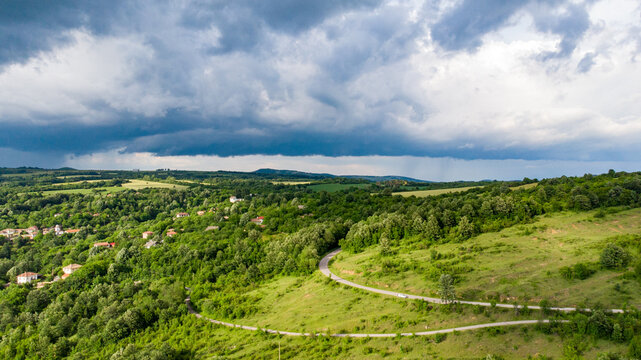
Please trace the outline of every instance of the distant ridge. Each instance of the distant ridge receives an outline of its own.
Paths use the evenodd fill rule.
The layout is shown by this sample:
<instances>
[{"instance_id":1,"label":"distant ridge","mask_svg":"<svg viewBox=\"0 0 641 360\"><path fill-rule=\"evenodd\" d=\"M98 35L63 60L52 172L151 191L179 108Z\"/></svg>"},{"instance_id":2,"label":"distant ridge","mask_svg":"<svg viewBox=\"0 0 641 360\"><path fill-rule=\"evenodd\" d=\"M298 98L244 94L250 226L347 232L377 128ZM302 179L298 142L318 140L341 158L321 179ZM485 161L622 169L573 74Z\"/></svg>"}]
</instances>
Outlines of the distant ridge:
<instances>
[{"instance_id":1,"label":"distant ridge","mask_svg":"<svg viewBox=\"0 0 641 360\"><path fill-rule=\"evenodd\" d=\"M377 182L395 180L401 180L411 182L419 182L428 183L432 181L423 180L407 177L390 175L386 176L353 175L337 175L326 173L312 173L293 170L282 170L276 169L264 168L252 172L253 174L287 176L299 178L317 179L334 178L340 177L341 178L346 178L361 179L373 182Z\"/></svg>"}]
</instances>

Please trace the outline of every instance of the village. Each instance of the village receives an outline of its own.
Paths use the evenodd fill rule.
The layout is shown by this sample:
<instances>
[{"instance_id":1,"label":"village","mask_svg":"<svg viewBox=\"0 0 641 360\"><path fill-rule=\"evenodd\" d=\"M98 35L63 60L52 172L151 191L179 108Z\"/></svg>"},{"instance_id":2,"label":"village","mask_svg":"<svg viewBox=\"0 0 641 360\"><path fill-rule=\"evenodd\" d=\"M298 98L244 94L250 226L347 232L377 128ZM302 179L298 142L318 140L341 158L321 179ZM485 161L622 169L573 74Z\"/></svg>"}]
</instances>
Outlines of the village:
<instances>
[{"instance_id":1,"label":"village","mask_svg":"<svg viewBox=\"0 0 641 360\"><path fill-rule=\"evenodd\" d=\"M0 237L4 237L10 240L15 240L19 238L33 240L40 234L44 235L51 234L58 236L78 233L81 229L64 229L61 225L57 224L52 227L46 227L41 229L37 226L31 226L25 229L16 229L8 228L0 231ZM20 285L35 283L36 288L40 289L47 285L67 278L83 266L79 264L70 264L62 268L63 274L60 276L52 274L53 278L49 281L41 281L44 276L38 273L29 271L17 275L15 279L15 284ZM162 244L162 240L152 238L155 232L151 231L144 231L142 234L142 240L149 240L142 246L146 249ZM92 247L108 249L117 247L115 242L95 242ZM248 221L259 227L264 228L264 216L259 216ZM172 238L179 233L173 228L168 228L164 236ZM173 218L176 220L190 216L189 212L177 212ZM232 195L228 201L233 204L245 200ZM212 231L219 230L219 225L209 225L203 231ZM195 213L199 216L205 215L208 212L204 210L199 210ZM209 213L215 213L217 208L210 208ZM228 220L230 216L223 216L222 221ZM4 284L4 288L10 286L11 282ZM92 216L100 216L100 213L93 213ZM54 214L55 218L62 214Z\"/></svg>"}]
</instances>

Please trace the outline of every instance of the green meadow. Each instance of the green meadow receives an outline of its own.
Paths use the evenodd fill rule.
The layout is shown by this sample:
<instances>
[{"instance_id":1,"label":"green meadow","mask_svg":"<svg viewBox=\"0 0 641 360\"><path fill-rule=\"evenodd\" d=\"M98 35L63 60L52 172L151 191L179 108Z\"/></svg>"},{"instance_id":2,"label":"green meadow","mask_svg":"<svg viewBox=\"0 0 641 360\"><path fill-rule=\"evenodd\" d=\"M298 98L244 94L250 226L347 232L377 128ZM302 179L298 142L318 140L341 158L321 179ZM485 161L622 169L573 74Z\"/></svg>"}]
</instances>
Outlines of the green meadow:
<instances>
[{"instance_id":1,"label":"green meadow","mask_svg":"<svg viewBox=\"0 0 641 360\"><path fill-rule=\"evenodd\" d=\"M436 296L437 281L441 273L450 273L456 277L456 287L460 300L485 300L494 299L502 302L534 305L545 299L558 306L580 306L600 304L608 308L621 308L628 304L641 309L641 284L630 276L633 264L624 269L614 270L602 269L599 265L600 254L608 242L626 246L631 255L637 255L641 229L641 209L632 209L598 218L596 212L573 213L569 212L539 217L535 223L508 228L496 233L486 233L461 243L434 244L428 247L419 240L415 245L396 248L397 255L381 257L377 245L357 254L340 253L330 267L335 274L358 283L410 293ZM585 264L595 272L585 280L564 278L561 272L562 268L572 266L579 263Z\"/></svg>"}]
</instances>

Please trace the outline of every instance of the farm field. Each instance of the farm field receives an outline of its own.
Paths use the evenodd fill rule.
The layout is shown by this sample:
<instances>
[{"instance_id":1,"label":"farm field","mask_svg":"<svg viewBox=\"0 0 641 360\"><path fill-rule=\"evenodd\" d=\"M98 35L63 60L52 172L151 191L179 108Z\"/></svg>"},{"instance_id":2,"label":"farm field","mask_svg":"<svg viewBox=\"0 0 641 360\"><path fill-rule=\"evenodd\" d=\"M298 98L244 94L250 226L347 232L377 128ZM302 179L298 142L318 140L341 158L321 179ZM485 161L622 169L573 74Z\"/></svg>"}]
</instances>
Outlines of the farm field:
<instances>
[{"instance_id":1,"label":"farm field","mask_svg":"<svg viewBox=\"0 0 641 360\"><path fill-rule=\"evenodd\" d=\"M471 189L481 187L479 186L471 186L469 187L452 188L444 189L421 190L411 191L395 192L391 195L400 195L404 197L408 197L412 196L421 197L436 196L444 194L462 192L466 191Z\"/></svg>"},{"instance_id":2,"label":"farm field","mask_svg":"<svg viewBox=\"0 0 641 360\"><path fill-rule=\"evenodd\" d=\"M629 250L633 256L637 254L641 224L641 209L634 209L608 215L603 218L595 218L596 211L581 213L564 213L541 217L533 224L516 226L497 233L487 233L461 243L436 244L427 249L406 246L395 255L381 258L377 245L357 254L340 253L331 265L332 272L354 282L376 287L397 290L415 294L436 296L437 280L441 273L450 273L457 278L456 287L460 299L467 300L497 299L503 302L536 305L543 299L549 300L551 305L568 306L580 306L600 304L608 308L620 308L628 304L641 309L641 286L638 281L625 279L625 270L603 270L598 265L600 253L607 243L633 243ZM586 263L597 271L585 280L563 278L560 269L565 266L571 266L579 263Z\"/></svg>"},{"instance_id":3,"label":"farm field","mask_svg":"<svg viewBox=\"0 0 641 360\"><path fill-rule=\"evenodd\" d=\"M148 188L160 188L182 190L187 188L188 186L165 183L140 180L136 179L132 179L120 186L100 187L92 188L66 189L43 191L43 195L62 194L89 194L97 192L101 193L110 192L120 192L128 189L137 190ZM84 183L85 181L80 182L57 184L55 185L68 185L76 183ZM102 181L104 180L91 180L85 182L91 182Z\"/></svg>"},{"instance_id":4,"label":"farm field","mask_svg":"<svg viewBox=\"0 0 641 360\"><path fill-rule=\"evenodd\" d=\"M320 192L320 191L335 192L340 191L352 188L366 188L370 186L370 184L361 183L353 184L338 184L332 183L334 184L321 184L311 185L307 187L313 191Z\"/></svg>"},{"instance_id":5,"label":"farm field","mask_svg":"<svg viewBox=\"0 0 641 360\"><path fill-rule=\"evenodd\" d=\"M88 180L76 181L60 183L56 183L50 184L53 186L57 186L70 185L86 183L94 183L102 181L109 181L109 179L96 179L92 180Z\"/></svg>"},{"instance_id":6,"label":"farm field","mask_svg":"<svg viewBox=\"0 0 641 360\"><path fill-rule=\"evenodd\" d=\"M308 185L312 183L309 181L272 181L271 183L275 185Z\"/></svg>"},{"instance_id":7,"label":"farm field","mask_svg":"<svg viewBox=\"0 0 641 360\"><path fill-rule=\"evenodd\" d=\"M531 184L527 184L518 186L510 187L510 190L514 190L513 191L517 190L521 190L530 189L535 187L539 184L537 183L529 183Z\"/></svg>"},{"instance_id":8,"label":"farm field","mask_svg":"<svg viewBox=\"0 0 641 360\"><path fill-rule=\"evenodd\" d=\"M149 181L141 180L137 179L133 179L128 182L123 184L122 183L122 187L129 189L138 190L148 188L164 188L169 189L184 190L188 186L165 183Z\"/></svg>"}]
</instances>

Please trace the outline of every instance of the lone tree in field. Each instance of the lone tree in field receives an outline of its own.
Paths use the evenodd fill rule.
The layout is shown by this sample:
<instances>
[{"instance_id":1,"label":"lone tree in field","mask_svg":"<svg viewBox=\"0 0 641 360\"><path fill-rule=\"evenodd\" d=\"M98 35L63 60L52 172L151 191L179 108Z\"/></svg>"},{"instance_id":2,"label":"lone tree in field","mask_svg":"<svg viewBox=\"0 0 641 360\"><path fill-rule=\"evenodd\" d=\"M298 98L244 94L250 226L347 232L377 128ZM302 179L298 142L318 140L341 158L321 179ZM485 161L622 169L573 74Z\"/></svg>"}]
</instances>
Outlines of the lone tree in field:
<instances>
[{"instance_id":1,"label":"lone tree in field","mask_svg":"<svg viewBox=\"0 0 641 360\"><path fill-rule=\"evenodd\" d=\"M603 267L608 268L621 268L627 266L629 262L630 258L629 254L622 248L614 244L610 243L604 249L601 254L600 261Z\"/></svg>"},{"instance_id":2,"label":"lone tree in field","mask_svg":"<svg viewBox=\"0 0 641 360\"><path fill-rule=\"evenodd\" d=\"M441 298L444 303L450 303L456 300L456 295L454 287L454 280L452 276L448 274L442 274L439 280L439 288L438 292Z\"/></svg>"}]
</instances>

